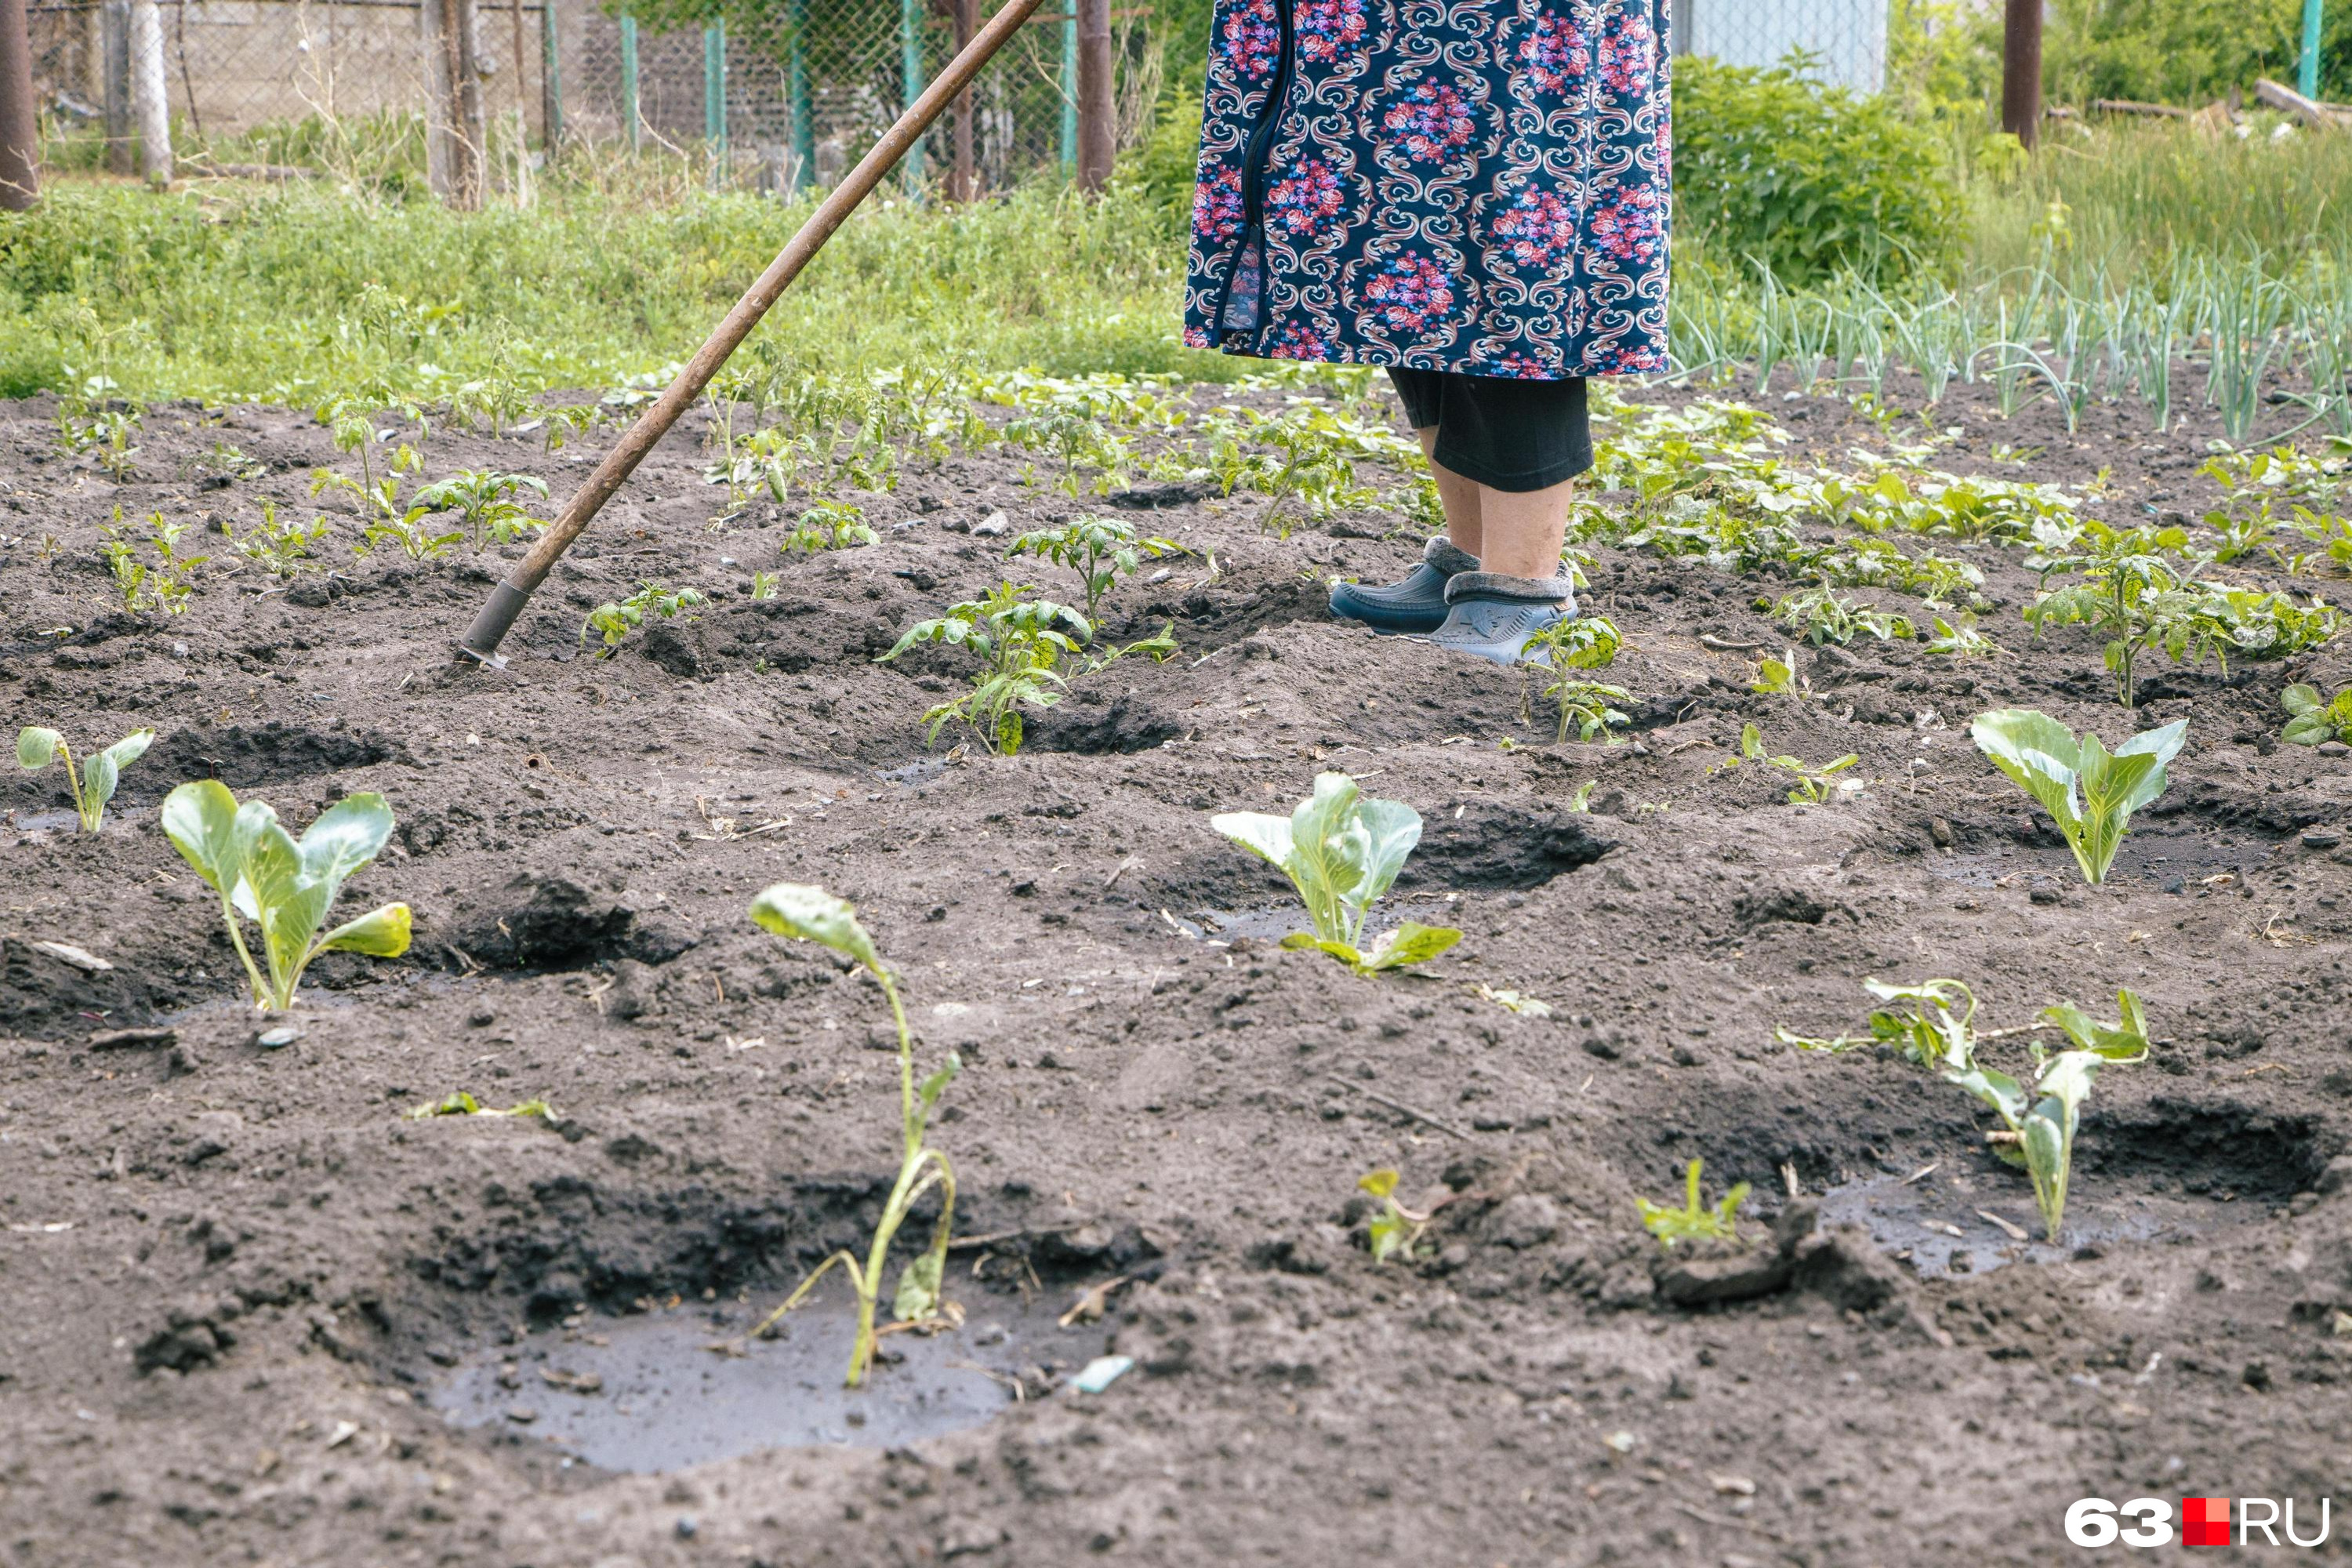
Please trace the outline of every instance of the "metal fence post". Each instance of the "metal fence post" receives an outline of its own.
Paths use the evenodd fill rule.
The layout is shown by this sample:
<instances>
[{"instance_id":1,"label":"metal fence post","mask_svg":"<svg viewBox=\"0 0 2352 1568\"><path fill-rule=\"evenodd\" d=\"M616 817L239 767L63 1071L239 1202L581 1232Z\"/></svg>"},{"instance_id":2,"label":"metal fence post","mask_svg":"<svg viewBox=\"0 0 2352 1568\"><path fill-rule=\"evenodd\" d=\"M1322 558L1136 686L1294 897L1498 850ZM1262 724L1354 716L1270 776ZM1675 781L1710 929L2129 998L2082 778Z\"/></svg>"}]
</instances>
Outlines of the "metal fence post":
<instances>
[{"instance_id":1,"label":"metal fence post","mask_svg":"<svg viewBox=\"0 0 2352 1568\"><path fill-rule=\"evenodd\" d=\"M2305 0L2303 17L2301 52L2298 69L2298 89L2305 98L2316 100L2319 96L2319 60L2323 31L2323 0Z\"/></svg>"},{"instance_id":2,"label":"metal fence post","mask_svg":"<svg viewBox=\"0 0 2352 1568\"><path fill-rule=\"evenodd\" d=\"M902 108L910 108L919 97L926 83L923 67L922 33L923 0L900 0L900 27L902 92ZM925 143L919 136L907 150L902 165L909 195L919 195L923 184Z\"/></svg>"},{"instance_id":3,"label":"metal fence post","mask_svg":"<svg viewBox=\"0 0 2352 1568\"><path fill-rule=\"evenodd\" d=\"M1076 0L1061 0L1071 8L1061 16L1063 26L1062 63L1059 82L1062 102L1060 152L1063 177L1066 182L1076 178L1078 159L1078 63L1079 48Z\"/></svg>"},{"instance_id":4,"label":"metal fence post","mask_svg":"<svg viewBox=\"0 0 2352 1568\"><path fill-rule=\"evenodd\" d=\"M806 0L792 0L787 12L790 33L788 68L790 130L794 156L790 181L790 195L796 195L810 184L814 171L815 142L812 100L805 51Z\"/></svg>"},{"instance_id":5,"label":"metal fence post","mask_svg":"<svg viewBox=\"0 0 2352 1568\"><path fill-rule=\"evenodd\" d=\"M103 114L107 143L107 165L110 173L128 175L136 166L131 133L130 30L131 26L131 0L103 0L101 15L104 86Z\"/></svg>"},{"instance_id":6,"label":"metal fence post","mask_svg":"<svg viewBox=\"0 0 2352 1568\"><path fill-rule=\"evenodd\" d=\"M619 20L619 38L622 110L625 122L625 144L633 153L641 150L639 61L637 25L635 16L624 16Z\"/></svg>"},{"instance_id":7,"label":"metal fence post","mask_svg":"<svg viewBox=\"0 0 2352 1568\"><path fill-rule=\"evenodd\" d=\"M541 14L542 55L542 127L544 150L551 162L563 134L561 58L557 0L542 0Z\"/></svg>"},{"instance_id":8,"label":"metal fence post","mask_svg":"<svg viewBox=\"0 0 2352 1568\"><path fill-rule=\"evenodd\" d=\"M728 121L726 100L726 30L723 21L710 24L705 28L705 135L708 152L712 160L710 176L714 186L721 182L728 154Z\"/></svg>"}]
</instances>

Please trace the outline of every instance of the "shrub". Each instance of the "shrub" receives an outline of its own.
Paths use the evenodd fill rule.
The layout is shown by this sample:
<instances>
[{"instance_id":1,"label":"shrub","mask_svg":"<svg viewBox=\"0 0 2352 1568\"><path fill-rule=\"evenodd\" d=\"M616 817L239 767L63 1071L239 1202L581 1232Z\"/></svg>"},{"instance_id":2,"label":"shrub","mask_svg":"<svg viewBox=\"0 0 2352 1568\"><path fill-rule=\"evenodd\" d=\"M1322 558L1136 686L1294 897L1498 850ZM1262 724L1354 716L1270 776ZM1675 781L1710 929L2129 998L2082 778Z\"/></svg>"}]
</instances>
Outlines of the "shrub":
<instances>
[{"instance_id":1,"label":"shrub","mask_svg":"<svg viewBox=\"0 0 2352 1568\"><path fill-rule=\"evenodd\" d=\"M1948 258L1960 237L1960 201L1934 132L1904 120L1894 103L1809 81L1788 65L1768 69L1732 66L1696 56L1676 63L1676 197L1680 219L1719 252L1768 264L1784 283L1818 279L1844 268L1902 271Z\"/></svg>"}]
</instances>

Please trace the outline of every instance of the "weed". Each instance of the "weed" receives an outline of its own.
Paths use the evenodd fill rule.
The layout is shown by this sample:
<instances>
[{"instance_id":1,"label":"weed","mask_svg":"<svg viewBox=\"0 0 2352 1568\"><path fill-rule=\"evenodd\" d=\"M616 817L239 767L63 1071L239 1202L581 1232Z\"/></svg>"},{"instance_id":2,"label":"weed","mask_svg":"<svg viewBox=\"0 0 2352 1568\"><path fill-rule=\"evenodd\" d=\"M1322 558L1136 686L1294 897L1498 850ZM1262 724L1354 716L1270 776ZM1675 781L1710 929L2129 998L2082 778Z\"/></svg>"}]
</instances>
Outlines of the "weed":
<instances>
[{"instance_id":1,"label":"weed","mask_svg":"<svg viewBox=\"0 0 2352 1568\"><path fill-rule=\"evenodd\" d=\"M1759 726L1751 722L1742 725L1739 754L1727 761L1726 766L1737 766L1745 762L1757 762L1788 773L1796 781L1786 797L1792 804L1824 805L1860 792L1865 787L1862 779L1835 777L1858 763L1858 754L1849 753L1816 768L1791 755L1773 755L1766 753Z\"/></svg>"},{"instance_id":2,"label":"weed","mask_svg":"<svg viewBox=\"0 0 2352 1568\"><path fill-rule=\"evenodd\" d=\"M2159 796L2167 785L2166 767L2184 743L2187 720L2135 735L2111 752L2087 730L2079 739L2061 722L2033 710L2001 710L1979 714L1970 727L1976 744L1998 768L2047 810L2068 842L2088 884L2102 884L2128 827L2129 816Z\"/></svg>"},{"instance_id":3,"label":"weed","mask_svg":"<svg viewBox=\"0 0 2352 1568\"><path fill-rule=\"evenodd\" d=\"M1644 1227L1669 1251L1678 1241L1719 1240L1738 1240L1738 1210L1752 1191L1745 1181L1733 1185L1710 1207L1703 1205L1701 1195L1702 1160L1695 1157L1685 1169L1685 1204L1679 1208L1654 1204L1644 1198L1636 1198Z\"/></svg>"},{"instance_id":4,"label":"weed","mask_svg":"<svg viewBox=\"0 0 2352 1568\"><path fill-rule=\"evenodd\" d=\"M290 582L303 572L320 569L310 558L311 547L324 540L331 530L328 518L318 516L306 527L289 520L280 522L272 500L263 500L261 521L232 542L236 552L275 576Z\"/></svg>"},{"instance_id":5,"label":"weed","mask_svg":"<svg viewBox=\"0 0 2352 1568\"><path fill-rule=\"evenodd\" d=\"M94 834L102 827L106 805L114 794L121 768L140 757L152 742L154 732L147 728L136 731L87 759L79 773L67 742L58 731L30 725L20 730L16 751L21 767L38 771L55 759L62 762L82 831Z\"/></svg>"},{"instance_id":6,"label":"weed","mask_svg":"<svg viewBox=\"0 0 2352 1568\"><path fill-rule=\"evenodd\" d=\"M1461 941L1460 931L1404 921L1365 951L1360 946L1363 923L1370 906L1390 889L1422 835L1422 818L1405 803L1363 797L1355 780L1344 773L1326 772L1317 777L1313 795L1286 817L1256 813L1227 813L1212 817L1213 829L1285 872L1307 906L1314 931L1286 936L1285 948L1319 948L1366 976L1432 960Z\"/></svg>"},{"instance_id":7,"label":"weed","mask_svg":"<svg viewBox=\"0 0 2352 1568\"><path fill-rule=\"evenodd\" d=\"M1059 528L1027 532L1013 540L1007 559L1027 554L1044 558L1077 574L1085 598L1084 614L1091 620L1098 616L1100 603L1115 586L1119 577L1135 573L1143 558L1158 559L1182 549L1169 538L1140 536L1133 523L1088 515L1076 518Z\"/></svg>"},{"instance_id":8,"label":"weed","mask_svg":"<svg viewBox=\"0 0 2352 1568\"><path fill-rule=\"evenodd\" d=\"M184 523L167 521L160 511L150 514L146 541L156 557L152 564L139 559L136 542L125 536L126 527L120 506L115 507L111 523L100 525L107 542L100 547L126 612L135 614L160 607L169 616L183 614L192 595L195 570L210 558L179 554L178 542L187 529Z\"/></svg>"},{"instance_id":9,"label":"weed","mask_svg":"<svg viewBox=\"0 0 2352 1568\"><path fill-rule=\"evenodd\" d=\"M788 555L797 552L808 554L872 544L877 539L874 530L865 522L863 509L854 504L829 500L821 501L802 512L793 530L782 542L782 552Z\"/></svg>"},{"instance_id":10,"label":"weed","mask_svg":"<svg viewBox=\"0 0 2352 1568\"><path fill-rule=\"evenodd\" d=\"M411 517L425 513L457 512L459 525L472 533L475 550L481 552L491 539L501 544L513 542L526 527L539 526L517 497L527 492L544 500L548 494L547 483L532 476L486 470L464 470L421 489L412 497Z\"/></svg>"},{"instance_id":11,"label":"weed","mask_svg":"<svg viewBox=\"0 0 2352 1568\"><path fill-rule=\"evenodd\" d=\"M924 712L929 744L949 722L962 722L992 752L1009 756L1018 752L1025 734L1024 710L1043 710L1057 705L1072 677L1062 672L1067 663L1077 677L1092 673L1131 653L1162 660L1176 652L1171 623L1158 635L1096 657L1087 653L1096 635L1092 622L1075 610L1051 601L1031 598L1034 587L1004 582L982 600L950 605L946 615L912 626L877 662L888 662L921 644L969 648L980 660L969 690Z\"/></svg>"},{"instance_id":12,"label":"weed","mask_svg":"<svg viewBox=\"0 0 2352 1568\"><path fill-rule=\"evenodd\" d=\"M828 1257L754 1332L764 1334L802 1301L824 1273L838 1264L850 1278L858 1303L858 1325L845 1381L848 1386L859 1386L874 1359L880 1279L891 1244L916 1203L935 1184L941 1189L941 1209L927 1250L901 1269L894 1293L893 1314L901 1324L929 1322L940 1315L946 1255L951 1233L956 1187L952 1168L944 1154L926 1143L927 1128L940 1095L961 1069L960 1059L951 1051L940 1068L917 1084L910 1036L896 982L850 904L816 887L780 882L762 890L750 909L752 921L782 938L814 941L848 959L876 980L888 1003L897 1032L900 1073L902 1152L900 1166L863 1263L845 1248Z\"/></svg>"},{"instance_id":13,"label":"weed","mask_svg":"<svg viewBox=\"0 0 2352 1568\"><path fill-rule=\"evenodd\" d=\"M394 816L383 795L372 793L352 794L321 814L298 841L288 834L272 807L257 800L241 804L217 779L181 784L163 800L161 826L176 848L219 897L223 919L249 978L254 1002L263 1011L282 1013L290 1007L303 970L322 952L347 951L387 958L400 956L409 946L412 916L405 903L388 904L320 934L320 928L344 881L373 861L391 834ZM240 913L258 927L265 966L257 963L238 921Z\"/></svg>"},{"instance_id":14,"label":"weed","mask_svg":"<svg viewBox=\"0 0 2352 1568\"><path fill-rule=\"evenodd\" d=\"M2315 686L2300 682L2285 689L2281 703L2290 716L2282 731L2282 739L2297 745L2316 746L2332 740L2352 744L2352 686L2338 691L2332 699L2326 699Z\"/></svg>"},{"instance_id":15,"label":"weed","mask_svg":"<svg viewBox=\"0 0 2352 1568\"><path fill-rule=\"evenodd\" d=\"M1368 1242L1374 1263L1384 1263L1397 1258L1412 1258L1432 1217L1405 1208L1394 1195L1402 1175L1395 1168L1381 1168L1360 1177L1357 1187L1380 1202L1381 1209L1368 1223Z\"/></svg>"},{"instance_id":16,"label":"weed","mask_svg":"<svg viewBox=\"0 0 2352 1568\"><path fill-rule=\"evenodd\" d=\"M580 634L581 646L585 646L591 631L600 635L601 646L593 657L606 659L650 616L667 619L703 602L704 596L694 589L669 589L649 580L641 580L637 591L622 600L602 604L589 613Z\"/></svg>"}]
</instances>

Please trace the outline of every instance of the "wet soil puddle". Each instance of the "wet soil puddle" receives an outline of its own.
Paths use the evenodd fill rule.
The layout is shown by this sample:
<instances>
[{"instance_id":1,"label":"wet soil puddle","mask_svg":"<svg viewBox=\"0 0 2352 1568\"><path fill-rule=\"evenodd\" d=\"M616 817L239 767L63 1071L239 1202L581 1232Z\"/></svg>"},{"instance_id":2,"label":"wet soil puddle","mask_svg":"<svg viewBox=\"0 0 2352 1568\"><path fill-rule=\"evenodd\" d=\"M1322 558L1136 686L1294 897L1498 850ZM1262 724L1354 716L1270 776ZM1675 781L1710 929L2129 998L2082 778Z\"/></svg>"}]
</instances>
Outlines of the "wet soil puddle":
<instances>
[{"instance_id":1,"label":"wet soil puddle","mask_svg":"<svg viewBox=\"0 0 2352 1568\"><path fill-rule=\"evenodd\" d=\"M2040 1217L2021 1175L2019 1192L1959 1192L1927 1184L1906 1186L1899 1176L1883 1176L1846 1183L1825 1193L1820 1200L1822 1225L1860 1225L1879 1247L1927 1278L1987 1272L2020 1261L2047 1264L2063 1260L2086 1246L2186 1237L2252 1216L2207 1201L2143 1192L2112 1196L2077 1187L2067 1199L2063 1246L2042 1240ZM1986 1216L1990 1214L2028 1235L2024 1241Z\"/></svg>"},{"instance_id":2,"label":"wet soil puddle","mask_svg":"<svg viewBox=\"0 0 2352 1568\"><path fill-rule=\"evenodd\" d=\"M881 1341L884 1356L860 1390L842 1385L856 1321L847 1301L821 1302L793 1313L778 1340L744 1341L770 1308L748 1305L650 1312L643 1317L587 1320L577 1328L534 1332L515 1345L486 1347L440 1379L427 1397L451 1425L497 1428L610 1470L666 1472L779 1447L894 1447L982 1425L1055 1374L1084 1362L1099 1347L1099 1333L1061 1330L1050 1310L984 1300L973 1303L964 1329L937 1335L891 1334Z\"/></svg>"},{"instance_id":3,"label":"wet soil puddle","mask_svg":"<svg viewBox=\"0 0 2352 1568\"><path fill-rule=\"evenodd\" d=\"M2130 880L2157 885L2166 891L2183 891L2207 878L2225 873L2242 874L2266 862L2274 847L2271 841L2257 837L2233 837L2200 825L2169 826L2155 823L2134 826L2120 847L2109 873L2110 881ZM1928 862L1937 876L1970 886L1994 887L2020 875L2047 874L2068 885L2079 882L2079 870L2063 847L2003 845L1994 848L1937 856Z\"/></svg>"}]
</instances>

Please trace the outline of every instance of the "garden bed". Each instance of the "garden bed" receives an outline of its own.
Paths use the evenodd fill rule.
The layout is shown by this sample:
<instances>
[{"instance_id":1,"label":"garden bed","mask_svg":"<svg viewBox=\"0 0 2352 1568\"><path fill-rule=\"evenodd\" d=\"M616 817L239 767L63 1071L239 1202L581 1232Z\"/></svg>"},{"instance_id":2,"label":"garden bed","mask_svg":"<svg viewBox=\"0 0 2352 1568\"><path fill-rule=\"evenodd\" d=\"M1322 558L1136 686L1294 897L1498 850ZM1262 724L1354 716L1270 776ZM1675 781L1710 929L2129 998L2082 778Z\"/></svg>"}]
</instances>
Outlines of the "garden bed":
<instances>
[{"instance_id":1,"label":"garden bed","mask_svg":"<svg viewBox=\"0 0 2352 1568\"><path fill-rule=\"evenodd\" d=\"M2352 1425L2333 1388L2352 1370L2352 1196L2344 1195L2352 757L2277 743L2285 684L2352 685L2345 645L2282 661L2146 665L2143 709L2124 715L2086 629L2028 636L2021 549L1973 547L1999 656L1959 662L1866 637L1797 658L1816 700L1749 689L1786 636L1752 602L1801 586L1594 542L1584 602L1626 637L1607 679L1633 694L1622 745L1562 743L1528 679L1330 623L1321 577L1395 575L1419 546L1379 507L1275 537L1261 497L1134 481L1148 509L1063 496L996 450L907 461L895 493L859 497L877 542L792 558L763 500L716 529L698 422L660 449L542 591L495 673L451 664L449 647L504 564L497 554L352 560L340 500L325 578L220 571L264 496L308 519L310 468L351 465L310 416L269 408L150 410L130 482L57 454L52 405L0 406L7 710L92 744L153 725L100 836L78 836L53 771L0 784L10 896L0 934L0 1270L5 1561L555 1563L1347 1561L1854 1563L2041 1559L2074 1497L2324 1495ZM879 994L744 913L775 880L816 881L854 900L900 976L923 1059L961 1053L933 1133L961 1183L949 1285L966 1326L885 1360L868 1396L886 1405L967 1362L988 1398L924 1433L868 1443L775 1384L777 1449L731 1388L795 1341L679 1365L681 1334L736 1335L833 1248L859 1244L888 1188L897 1068ZM1805 1054L1775 1038L1855 1027L1864 979L1964 978L2001 1026L2063 999L2106 1016L2120 985L2146 998L2152 1058L2099 1079L2074 1173L2080 1236L2044 1245L2027 1179L1990 1158L1971 1100L1891 1056ZM408 955L320 961L282 1045L259 1044L215 901L155 827L163 792L209 773L301 823L352 790L383 791L399 827L349 896L414 907ZM1087 510L1133 518L1185 547L1115 588L1103 620L1121 642L1170 626L1181 653L1085 677L1009 759L918 724L963 668L937 649L877 665L906 626L1007 576L1005 535ZM1327 768L1419 809L1428 831L1383 913L1465 931L1443 959L1375 982L1278 940L1301 922L1283 880L1209 829L1213 811L1288 811ZM2156 439L2136 410L2095 405L2071 438L2045 404L2002 422L1971 386L1941 407L1939 468L2068 485L2116 524L2216 507L2199 420ZM1974 712L2014 704L2107 738L2185 718L2189 740L2104 887L2085 887L2046 818L1969 744ZM1787 1289L1696 1310L1665 1304L1634 1197L1668 1198L1700 1156L1709 1194L1744 1179L1755 1219L1820 1201L1826 1241ZM565 1442L630 1394L625 1352L658 1329L671 1390L708 1386L727 1456L599 1464ZM184 615L123 614L97 551L114 511L186 521L182 552L211 553ZM526 468L566 494L607 436L566 449L436 428L426 469ZM1356 1179L1381 1166L1443 1199L1419 1257L1375 1264ZM1886 435L1840 397L1770 398L1798 458L1846 466ZM1781 776L1724 765L1751 720L1772 747L1867 782L1836 805L1790 805ZM646 578L709 596L594 658L581 621ZM558 1118L406 1117L461 1089L495 1107L543 1097ZM789 1331L822 1344L846 1290L825 1289ZM226 440L261 472L215 485L204 463ZM2247 558L2231 580L2341 595ZM1096 1394L1071 1375L1105 1353L1135 1365ZM1480 989L1542 999L1549 1017L1506 1011ZM1858 595L1927 621L1909 595Z\"/></svg>"}]
</instances>

